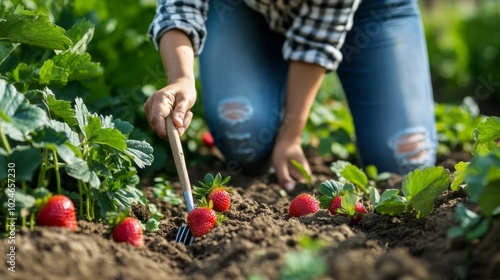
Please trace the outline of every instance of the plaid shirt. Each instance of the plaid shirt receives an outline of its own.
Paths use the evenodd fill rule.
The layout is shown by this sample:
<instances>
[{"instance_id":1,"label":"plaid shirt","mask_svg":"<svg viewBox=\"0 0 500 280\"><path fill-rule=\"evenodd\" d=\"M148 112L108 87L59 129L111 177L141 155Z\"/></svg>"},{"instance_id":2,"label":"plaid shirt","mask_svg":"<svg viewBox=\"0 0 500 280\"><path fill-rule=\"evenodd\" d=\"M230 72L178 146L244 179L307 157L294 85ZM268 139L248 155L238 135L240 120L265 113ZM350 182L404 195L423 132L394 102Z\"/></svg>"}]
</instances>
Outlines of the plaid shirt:
<instances>
[{"instance_id":1,"label":"plaid shirt","mask_svg":"<svg viewBox=\"0 0 500 280\"><path fill-rule=\"evenodd\" d=\"M347 32L352 27L353 15L362 0L244 0L248 6L264 15L271 30L284 34L286 38L283 48L283 59L301 61L320 65L330 71L336 70L342 58L340 50ZM207 33L205 23L209 6L208 0L158 0L156 14L150 26L149 35L157 50L160 37L168 30L177 29L184 31L191 39L196 56L201 53ZM213 0L210 5L217 5L219 0Z\"/></svg>"}]
</instances>

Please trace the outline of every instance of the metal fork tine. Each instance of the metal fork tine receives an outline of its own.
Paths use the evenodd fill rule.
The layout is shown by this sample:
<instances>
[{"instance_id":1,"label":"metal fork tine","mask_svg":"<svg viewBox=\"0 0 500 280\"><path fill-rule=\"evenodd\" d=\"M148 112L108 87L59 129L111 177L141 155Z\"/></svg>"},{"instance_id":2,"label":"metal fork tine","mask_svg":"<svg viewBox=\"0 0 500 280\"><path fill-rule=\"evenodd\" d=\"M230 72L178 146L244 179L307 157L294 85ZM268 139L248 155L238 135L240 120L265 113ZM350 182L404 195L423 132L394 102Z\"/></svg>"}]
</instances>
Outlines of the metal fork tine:
<instances>
[{"instance_id":1,"label":"metal fork tine","mask_svg":"<svg viewBox=\"0 0 500 280\"><path fill-rule=\"evenodd\" d=\"M194 241L194 237L191 232L188 226L181 226L178 230L176 237L176 242L178 242L182 243L186 245L191 245Z\"/></svg>"}]
</instances>

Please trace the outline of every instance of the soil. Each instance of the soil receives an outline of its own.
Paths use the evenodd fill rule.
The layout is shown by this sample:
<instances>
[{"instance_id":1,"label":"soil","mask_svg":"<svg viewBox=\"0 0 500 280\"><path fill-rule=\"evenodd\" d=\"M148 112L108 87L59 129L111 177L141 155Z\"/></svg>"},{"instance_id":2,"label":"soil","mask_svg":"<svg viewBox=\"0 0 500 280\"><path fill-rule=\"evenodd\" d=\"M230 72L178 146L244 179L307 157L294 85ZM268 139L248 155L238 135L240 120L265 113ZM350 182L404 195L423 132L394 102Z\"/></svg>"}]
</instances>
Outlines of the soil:
<instances>
[{"instance_id":1,"label":"soil","mask_svg":"<svg viewBox=\"0 0 500 280\"><path fill-rule=\"evenodd\" d=\"M327 260L327 276L320 279L379 280L388 279L461 279L500 279L500 222L496 221L487 236L470 247L462 240L452 240L447 237L447 230L455 224L454 207L458 202L467 203L466 193L462 191L443 193L435 203L435 209L429 217L418 219L411 213L395 217L384 216L372 213L368 214L355 226L351 226L345 217L330 215L326 209L301 218L289 218L287 213L290 200L301 192L317 192L316 188L308 190L305 185L298 185L294 191L284 196L270 187L274 179L272 175L253 177L234 175L228 185L233 188L231 209L226 213L227 220L189 247L174 241L177 229L185 224L186 210L184 205L172 206L155 197L147 184L143 190L149 200L156 204L165 217L161 222L159 231L145 234L146 246L138 248L112 241L104 224L78 220L79 229L75 232L54 228L37 227L34 231L22 230L16 234L16 273L11 273L6 268L0 270L0 279L201 279L247 279L251 276L260 276L264 279L280 279L280 272L286 256L301 249L298 240L304 235L326 243L319 254ZM215 157L189 169L191 183L198 182L208 172L220 172L225 176L223 163ZM315 187L323 180L335 178L326 162L316 156L310 155L310 160L314 174ZM439 159L439 164L451 170L457 161L471 159L469 154L454 154ZM379 190L401 187L402 177L395 175L378 186ZM150 215L145 207L136 204L133 209L134 216L146 221ZM6 265L6 248L10 246L5 239L1 239L0 244L2 251L0 258L2 265ZM173 183L177 191L181 188L177 183Z\"/></svg>"}]
</instances>

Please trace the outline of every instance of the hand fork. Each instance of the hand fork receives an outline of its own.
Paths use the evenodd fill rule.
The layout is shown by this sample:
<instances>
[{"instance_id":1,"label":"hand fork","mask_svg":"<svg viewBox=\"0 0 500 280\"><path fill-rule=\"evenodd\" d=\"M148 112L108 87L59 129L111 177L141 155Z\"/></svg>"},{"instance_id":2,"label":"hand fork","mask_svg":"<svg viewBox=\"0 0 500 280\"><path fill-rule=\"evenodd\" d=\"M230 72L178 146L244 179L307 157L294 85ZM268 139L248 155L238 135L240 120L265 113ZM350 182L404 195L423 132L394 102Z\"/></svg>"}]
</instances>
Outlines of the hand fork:
<instances>
[{"instance_id":1,"label":"hand fork","mask_svg":"<svg viewBox=\"0 0 500 280\"><path fill-rule=\"evenodd\" d=\"M188 213L189 213L194 209L194 205L190 182L186 166L179 134L174 124L171 116L166 118L167 132L175 163L182 190ZM194 241L194 237L191 231L187 225L182 225L178 230L175 241L187 245L191 245Z\"/></svg>"}]
</instances>

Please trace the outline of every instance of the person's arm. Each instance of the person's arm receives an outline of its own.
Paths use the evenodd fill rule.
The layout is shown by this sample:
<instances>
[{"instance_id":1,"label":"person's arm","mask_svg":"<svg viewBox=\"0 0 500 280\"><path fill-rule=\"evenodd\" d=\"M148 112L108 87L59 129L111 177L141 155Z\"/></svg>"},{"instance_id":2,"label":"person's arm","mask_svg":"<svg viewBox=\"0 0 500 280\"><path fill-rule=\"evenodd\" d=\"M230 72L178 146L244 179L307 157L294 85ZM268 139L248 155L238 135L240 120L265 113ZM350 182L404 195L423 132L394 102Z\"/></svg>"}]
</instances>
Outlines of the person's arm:
<instances>
[{"instance_id":1,"label":"person's arm","mask_svg":"<svg viewBox=\"0 0 500 280\"><path fill-rule=\"evenodd\" d=\"M299 171L290 163L293 158L303 165L307 172L310 173L310 168L301 146L301 136L307 122L311 107L323 80L326 70L320 65L296 61L291 61L289 71L286 98L284 120L280 129L273 152L272 161L280 186L287 190L291 190L295 184L295 181L303 179Z\"/></svg>"},{"instance_id":2,"label":"person's arm","mask_svg":"<svg viewBox=\"0 0 500 280\"><path fill-rule=\"evenodd\" d=\"M161 38L159 44L159 50L161 55L162 61L167 77L167 86L157 91L148 99L144 105L147 119L150 126L161 138L167 139L165 122L165 118L172 113L175 126L177 127L180 135L182 135L191 122L192 114L189 110L194 104L196 100L196 94L194 70L194 50L190 38L182 31L173 29L166 32Z\"/></svg>"}]
</instances>

